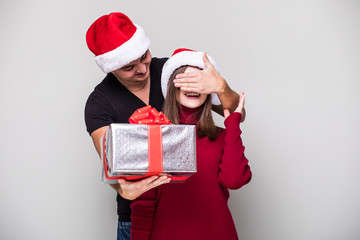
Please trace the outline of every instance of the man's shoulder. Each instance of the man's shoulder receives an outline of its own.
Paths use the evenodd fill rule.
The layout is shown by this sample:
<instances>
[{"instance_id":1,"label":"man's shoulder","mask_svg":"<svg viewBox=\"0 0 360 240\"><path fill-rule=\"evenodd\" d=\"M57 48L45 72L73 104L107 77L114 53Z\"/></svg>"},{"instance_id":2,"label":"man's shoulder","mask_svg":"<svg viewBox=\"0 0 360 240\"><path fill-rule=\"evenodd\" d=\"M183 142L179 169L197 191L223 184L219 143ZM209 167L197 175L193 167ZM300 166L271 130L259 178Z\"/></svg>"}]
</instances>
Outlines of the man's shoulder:
<instances>
[{"instance_id":1,"label":"man's shoulder","mask_svg":"<svg viewBox=\"0 0 360 240\"><path fill-rule=\"evenodd\" d=\"M88 98L87 102L92 101L90 102L97 101L107 101L111 102L112 97L115 95L120 91L118 86L114 86L116 85L116 81L113 80L114 76L111 74L107 74L107 75L101 82L96 85L94 89L90 94Z\"/></svg>"},{"instance_id":2,"label":"man's shoulder","mask_svg":"<svg viewBox=\"0 0 360 240\"><path fill-rule=\"evenodd\" d=\"M166 57L160 57L162 58L158 57L152 57L152 61L155 61L153 60L158 61L165 62L170 58Z\"/></svg>"},{"instance_id":3,"label":"man's shoulder","mask_svg":"<svg viewBox=\"0 0 360 240\"><path fill-rule=\"evenodd\" d=\"M153 81L158 81L160 82L162 70L163 66L167 60L169 58L158 58L154 57L153 59L152 57L151 67L150 65L151 73L151 77Z\"/></svg>"},{"instance_id":4,"label":"man's shoulder","mask_svg":"<svg viewBox=\"0 0 360 240\"><path fill-rule=\"evenodd\" d=\"M164 64L164 63L169 59L165 57L163 58L153 57L152 60L151 64L158 67L162 68Z\"/></svg>"},{"instance_id":5,"label":"man's shoulder","mask_svg":"<svg viewBox=\"0 0 360 240\"><path fill-rule=\"evenodd\" d=\"M118 89L118 86L116 86L117 84L116 79L113 74L109 73L108 73L104 79L99 83L96 85L92 93L96 93L97 92L101 93L105 93L109 94L115 90L116 89Z\"/></svg>"}]
</instances>

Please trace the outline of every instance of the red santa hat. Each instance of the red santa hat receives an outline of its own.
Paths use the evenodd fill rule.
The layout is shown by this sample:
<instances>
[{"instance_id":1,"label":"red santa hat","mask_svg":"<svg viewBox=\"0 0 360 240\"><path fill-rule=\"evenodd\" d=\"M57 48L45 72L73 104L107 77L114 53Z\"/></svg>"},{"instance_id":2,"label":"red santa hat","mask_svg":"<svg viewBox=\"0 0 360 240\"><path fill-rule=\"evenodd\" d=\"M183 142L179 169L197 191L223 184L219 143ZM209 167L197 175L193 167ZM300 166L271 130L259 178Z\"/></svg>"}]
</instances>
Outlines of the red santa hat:
<instances>
[{"instance_id":1,"label":"red santa hat","mask_svg":"<svg viewBox=\"0 0 360 240\"><path fill-rule=\"evenodd\" d=\"M96 20L90 27L87 32L86 39L88 47L95 55L95 60L99 67L106 73L114 71L141 57L148 49L151 41L140 26L132 22L127 16L122 13L110 13L109 15L105 15Z\"/></svg>"},{"instance_id":2,"label":"red santa hat","mask_svg":"<svg viewBox=\"0 0 360 240\"><path fill-rule=\"evenodd\" d=\"M163 67L162 71L161 82L162 92L165 99L166 97L169 80L174 71L178 68L185 65L197 67L201 69L205 69L205 64L203 60L203 52L191 50L191 49L180 48L175 50L171 57L167 60ZM212 104L217 105L222 105L216 93L212 93ZM207 55L210 62L217 72L219 72L216 62L210 57L212 56Z\"/></svg>"}]
</instances>

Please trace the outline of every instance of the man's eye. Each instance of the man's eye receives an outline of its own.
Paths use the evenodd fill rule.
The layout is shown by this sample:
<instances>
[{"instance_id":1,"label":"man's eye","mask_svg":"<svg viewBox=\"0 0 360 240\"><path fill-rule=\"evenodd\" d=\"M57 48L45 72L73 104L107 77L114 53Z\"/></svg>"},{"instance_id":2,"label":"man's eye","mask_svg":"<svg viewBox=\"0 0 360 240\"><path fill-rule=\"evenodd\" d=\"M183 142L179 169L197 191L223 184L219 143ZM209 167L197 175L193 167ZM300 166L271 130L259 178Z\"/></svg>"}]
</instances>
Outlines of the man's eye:
<instances>
[{"instance_id":1,"label":"man's eye","mask_svg":"<svg viewBox=\"0 0 360 240\"><path fill-rule=\"evenodd\" d=\"M127 66L122 68L122 70L127 71L131 71L132 70L134 66L132 64L131 66Z\"/></svg>"},{"instance_id":2,"label":"man's eye","mask_svg":"<svg viewBox=\"0 0 360 240\"><path fill-rule=\"evenodd\" d=\"M141 60L144 60L146 58L147 54L146 52L141 58Z\"/></svg>"}]
</instances>

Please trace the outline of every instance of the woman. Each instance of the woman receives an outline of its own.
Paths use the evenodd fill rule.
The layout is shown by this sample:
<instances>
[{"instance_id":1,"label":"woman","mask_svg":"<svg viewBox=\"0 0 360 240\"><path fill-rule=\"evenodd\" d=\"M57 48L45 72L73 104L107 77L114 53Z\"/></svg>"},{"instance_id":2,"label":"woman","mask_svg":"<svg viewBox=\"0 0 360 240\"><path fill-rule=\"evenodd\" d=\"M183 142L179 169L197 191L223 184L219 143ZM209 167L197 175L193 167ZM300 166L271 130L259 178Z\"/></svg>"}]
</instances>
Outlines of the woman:
<instances>
[{"instance_id":1,"label":"woman","mask_svg":"<svg viewBox=\"0 0 360 240\"><path fill-rule=\"evenodd\" d=\"M224 110L225 122L226 129L222 129L215 126L211 114L212 102L216 101L214 96L192 92L186 92L175 87L173 82L178 74L199 71L204 68L203 53L185 49L178 49L163 67L162 80L163 93L165 98L164 113L173 124L196 124L197 130L196 148L197 152L197 172L183 183L162 185L145 193L132 203L132 221L131 234L132 239L154 239L158 240L167 239L238 239L235 226L227 204L229 193L228 189L238 189L249 182L251 178L251 172L244 154L244 147L240 136L241 132L239 125L242 117L241 113L244 106L244 96L241 92L238 108L231 115L228 110ZM216 68L215 62L209 57L210 62Z\"/></svg>"}]
</instances>

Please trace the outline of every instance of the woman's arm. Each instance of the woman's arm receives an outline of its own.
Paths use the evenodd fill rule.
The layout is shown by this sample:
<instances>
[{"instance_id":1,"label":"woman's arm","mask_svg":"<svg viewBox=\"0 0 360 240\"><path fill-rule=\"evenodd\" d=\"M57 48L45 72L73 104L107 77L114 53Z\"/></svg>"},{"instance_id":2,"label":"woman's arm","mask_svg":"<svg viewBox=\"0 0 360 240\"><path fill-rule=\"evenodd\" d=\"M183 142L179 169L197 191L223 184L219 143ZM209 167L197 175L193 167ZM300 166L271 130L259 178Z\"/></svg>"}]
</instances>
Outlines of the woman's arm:
<instances>
[{"instance_id":1,"label":"woman's arm","mask_svg":"<svg viewBox=\"0 0 360 240\"><path fill-rule=\"evenodd\" d=\"M157 202L156 201L157 188L154 188L146 192L136 199L131 203L131 211L132 209L131 218L132 223L131 226L131 240L146 240L150 239L151 234L152 230L153 220L155 215Z\"/></svg>"},{"instance_id":2,"label":"woman's arm","mask_svg":"<svg viewBox=\"0 0 360 240\"><path fill-rule=\"evenodd\" d=\"M225 138L224 151L219 167L220 168L218 178L219 182L224 186L230 189L237 189L248 183L251 179L252 175L248 163L248 159L246 158L244 153L245 149L242 142L241 135L241 131L239 125L242 117L241 115L241 111L244 105L244 97L243 93L240 93L240 98L239 105L236 109L234 113L230 115L230 113L227 109L224 111L226 132Z\"/></svg>"}]
</instances>

